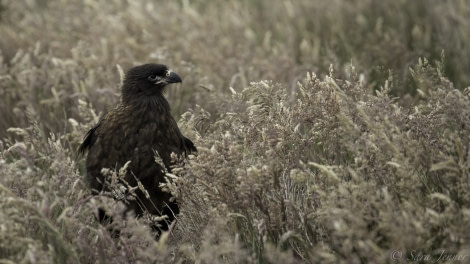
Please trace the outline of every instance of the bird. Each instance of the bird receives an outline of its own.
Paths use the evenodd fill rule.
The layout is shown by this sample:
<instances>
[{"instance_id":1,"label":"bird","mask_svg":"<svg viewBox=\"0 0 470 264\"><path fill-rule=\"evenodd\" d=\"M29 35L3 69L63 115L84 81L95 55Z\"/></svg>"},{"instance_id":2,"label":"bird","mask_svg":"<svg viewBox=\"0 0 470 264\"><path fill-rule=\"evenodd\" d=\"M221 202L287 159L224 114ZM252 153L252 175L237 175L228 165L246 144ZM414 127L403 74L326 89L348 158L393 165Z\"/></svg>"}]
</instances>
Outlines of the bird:
<instances>
[{"instance_id":1,"label":"bird","mask_svg":"<svg viewBox=\"0 0 470 264\"><path fill-rule=\"evenodd\" d=\"M86 179L93 194L112 193L108 183L110 179L102 169L109 169L117 171L126 166L123 185L135 190L133 198L125 200L126 212L133 211L137 218L147 213L165 220L151 225L156 232L158 237L161 232L169 230L170 226L175 220L179 212L178 203L170 193L161 189L161 183L165 183L165 173L171 171L175 155L184 159L190 154L195 154L197 149L192 141L183 135L171 113L170 104L163 95L167 85L182 82L180 76L162 64L149 63L133 67L127 71L121 86L121 100L116 107L102 116L97 123L86 134L78 150L81 155L87 153L86 162ZM99 221L103 221L108 218L100 208ZM145 190L136 186L142 185Z\"/></svg>"}]
</instances>

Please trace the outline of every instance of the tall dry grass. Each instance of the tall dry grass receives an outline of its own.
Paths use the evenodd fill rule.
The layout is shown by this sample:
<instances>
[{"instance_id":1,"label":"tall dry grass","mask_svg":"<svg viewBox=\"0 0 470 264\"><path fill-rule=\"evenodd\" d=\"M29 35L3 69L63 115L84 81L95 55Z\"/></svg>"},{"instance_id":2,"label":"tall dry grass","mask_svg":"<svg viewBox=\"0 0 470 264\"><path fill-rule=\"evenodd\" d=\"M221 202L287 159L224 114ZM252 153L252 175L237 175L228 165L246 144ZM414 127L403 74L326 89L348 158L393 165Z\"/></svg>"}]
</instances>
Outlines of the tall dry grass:
<instances>
[{"instance_id":1,"label":"tall dry grass","mask_svg":"<svg viewBox=\"0 0 470 264\"><path fill-rule=\"evenodd\" d=\"M88 1L3 1L0 10L0 252L0 263L370 263L443 261L442 256L454 257L454 263L465 263L469 254L469 221L470 71L469 30L470 4L466 1L306 1L110 1L99 3ZM145 62L166 63L183 78L183 85L170 88L166 95L184 133L196 143L200 153L183 166L173 169L173 179L166 187L180 199L181 211L175 230L155 242L144 220L122 215L123 204L106 198L91 195L84 180L83 159L76 154L76 149L86 131L119 100L120 70ZM98 208L104 208L115 217L121 236L116 238L95 220Z\"/></svg>"}]
</instances>

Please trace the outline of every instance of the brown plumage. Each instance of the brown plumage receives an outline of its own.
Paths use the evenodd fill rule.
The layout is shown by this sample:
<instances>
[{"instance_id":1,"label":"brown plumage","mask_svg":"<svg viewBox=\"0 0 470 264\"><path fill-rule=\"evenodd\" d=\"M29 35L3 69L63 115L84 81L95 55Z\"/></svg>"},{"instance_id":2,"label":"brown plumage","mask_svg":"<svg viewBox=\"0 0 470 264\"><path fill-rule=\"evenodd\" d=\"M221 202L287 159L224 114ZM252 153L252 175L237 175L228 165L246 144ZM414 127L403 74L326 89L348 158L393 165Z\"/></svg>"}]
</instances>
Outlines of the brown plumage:
<instances>
[{"instance_id":1,"label":"brown plumage","mask_svg":"<svg viewBox=\"0 0 470 264\"><path fill-rule=\"evenodd\" d=\"M146 212L157 216L168 215L167 221L160 223L160 230L167 230L169 225L175 218L179 211L177 203L171 199L171 194L160 189L159 184L165 182L164 175L164 168L155 161L155 155L158 154L167 170L171 172L171 152L183 157L197 150L192 141L183 136L170 112L170 105L163 95L164 87L169 84L181 82L180 77L175 73L170 71L165 65L155 64L146 64L129 69L123 82L121 103L115 108L103 116L98 123L87 134L79 149L81 153L89 152L86 160L87 178L90 187L94 193L109 192L105 177L102 173L102 168L107 168L119 170L126 162L130 161L124 180L132 186L137 186L137 178L151 196L148 200L142 191L137 189L135 199L127 201L128 209L134 211L137 217Z\"/></svg>"}]
</instances>

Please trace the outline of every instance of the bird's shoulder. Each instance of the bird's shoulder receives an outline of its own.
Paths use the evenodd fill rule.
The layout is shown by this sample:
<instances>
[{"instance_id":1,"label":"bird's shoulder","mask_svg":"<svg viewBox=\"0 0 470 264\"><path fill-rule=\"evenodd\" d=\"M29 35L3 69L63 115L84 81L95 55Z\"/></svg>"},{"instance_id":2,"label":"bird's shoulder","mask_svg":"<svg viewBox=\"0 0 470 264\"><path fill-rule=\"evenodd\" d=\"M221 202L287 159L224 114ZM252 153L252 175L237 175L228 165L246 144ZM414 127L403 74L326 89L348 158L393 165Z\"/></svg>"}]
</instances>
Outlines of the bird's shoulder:
<instances>
[{"instance_id":1,"label":"bird's shoulder","mask_svg":"<svg viewBox=\"0 0 470 264\"><path fill-rule=\"evenodd\" d=\"M198 150L197 149L194 144L191 140L183 136L184 140L184 144L185 152L187 155L192 154L196 154Z\"/></svg>"},{"instance_id":2,"label":"bird's shoulder","mask_svg":"<svg viewBox=\"0 0 470 264\"><path fill-rule=\"evenodd\" d=\"M106 134L110 134L106 131L114 131L121 126L121 122L126 122L126 116L125 114L127 110L125 106L118 105L117 107L112 110L108 112L104 113L97 123L85 134L83 141L78 150L80 154L83 154L91 148L99 137L106 136Z\"/></svg>"},{"instance_id":3,"label":"bird's shoulder","mask_svg":"<svg viewBox=\"0 0 470 264\"><path fill-rule=\"evenodd\" d=\"M101 124L101 122L99 122L89 130L85 135L83 141L79 147L78 152L81 154L83 154L89 150L94 143L96 139L95 134L95 132Z\"/></svg>"},{"instance_id":4,"label":"bird's shoulder","mask_svg":"<svg viewBox=\"0 0 470 264\"><path fill-rule=\"evenodd\" d=\"M164 153L169 153L174 152L179 154L183 153L187 154L196 153L197 149L191 140L183 136L174 118L168 113L157 112L149 111L143 112L135 107L123 104L119 104L112 110L102 116L97 124L89 130L85 137L83 142L79 148L79 153L84 153L89 150L96 144L100 144L108 148L120 146L119 149L132 149L136 148L140 151L149 151L154 149Z\"/></svg>"}]
</instances>

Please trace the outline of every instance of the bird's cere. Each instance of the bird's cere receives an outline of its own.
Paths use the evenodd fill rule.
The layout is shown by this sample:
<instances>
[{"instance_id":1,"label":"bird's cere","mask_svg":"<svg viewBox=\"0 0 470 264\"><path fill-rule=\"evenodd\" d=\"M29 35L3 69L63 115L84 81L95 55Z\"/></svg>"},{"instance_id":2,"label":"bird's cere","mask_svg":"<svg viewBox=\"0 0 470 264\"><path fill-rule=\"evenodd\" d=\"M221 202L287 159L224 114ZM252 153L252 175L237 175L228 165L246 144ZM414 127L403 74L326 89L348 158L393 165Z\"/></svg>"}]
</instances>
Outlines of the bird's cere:
<instances>
[{"instance_id":1,"label":"bird's cere","mask_svg":"<svg viewBox=\"0 0 470 264\"><path fill-rule=\"evenodd\" d=\"M182 81L179 75L176 74L176 73L169 70L167 73L167 75L166 79L168 83L178 83L182 82Z\"/></svg>"}]
</instances>

